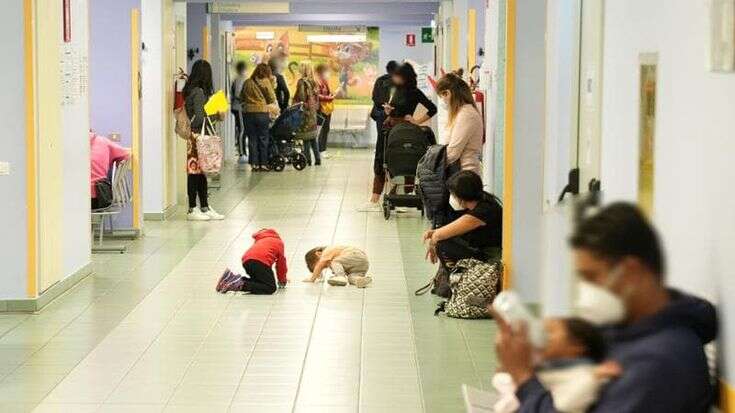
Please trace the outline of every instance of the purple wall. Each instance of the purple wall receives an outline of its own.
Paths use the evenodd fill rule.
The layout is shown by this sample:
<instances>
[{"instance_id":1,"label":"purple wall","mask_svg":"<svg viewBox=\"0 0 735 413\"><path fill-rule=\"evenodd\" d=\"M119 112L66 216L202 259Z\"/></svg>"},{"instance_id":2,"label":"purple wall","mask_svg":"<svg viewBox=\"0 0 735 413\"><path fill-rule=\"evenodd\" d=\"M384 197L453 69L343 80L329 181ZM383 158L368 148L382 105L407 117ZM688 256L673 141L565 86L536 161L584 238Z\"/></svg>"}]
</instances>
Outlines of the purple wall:
<instances>
[{"instance_id":1,"label":"purple wall","mask_svg":"<svg viewBox=\"0 0 735 413\"><path fill-rule=\"evenodd\" d=\"M104 135L114 132L121 133L121 145L131 147L131 71L130 58L131 54L130 35L131 9L136 8L140 9L140 0L94 0L89 2L90 39L89 60L90 126L96 132ZM124 211L116 222L122 226L129 226L132 221L132 211Z\"/></svg>"},{"instance_id":2,"label":"purple wall","mask_svg":"<svg viewBox=\"0 0 735 413\"><path fill-rule=\"evenodd\" d=\"M203 49L202 40L202 33L203 29L207 24L206 4L189 3L187 6L187 54L189 49L198 49L199 53L195 55L192 60L188 60L188 69L190 69L194 61L202 58Z\"/></svg>"}]
</instances>

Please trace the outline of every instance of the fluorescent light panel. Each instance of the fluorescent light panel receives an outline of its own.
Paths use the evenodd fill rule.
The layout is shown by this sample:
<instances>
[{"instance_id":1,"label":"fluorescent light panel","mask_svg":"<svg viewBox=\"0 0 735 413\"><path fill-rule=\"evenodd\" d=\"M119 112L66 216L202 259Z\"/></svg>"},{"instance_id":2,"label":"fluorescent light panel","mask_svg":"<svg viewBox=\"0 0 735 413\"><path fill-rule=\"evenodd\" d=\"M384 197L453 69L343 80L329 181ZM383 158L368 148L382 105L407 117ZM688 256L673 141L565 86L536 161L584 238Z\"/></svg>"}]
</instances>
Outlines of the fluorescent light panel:
<instances>
[{"instance_id":1,"label":"fluorescent light panel","mask_svg":"<svg viewBox=\"0 0 735 413\"><path fill-rule=\"evenodd\" d=\"M271 31L272 32L256 32L256 39L259 40L270 40L274 39L275 35L275 33Z\"/></svg>"},{"instance_id":2,"label":"fluorescent light panel","mask_svg":"<svg viewBox=\"0 0 735 413\"><path fill-rule=\"evenodd\" d=\"M312 43L343 43L358 42L362 42L366 41L366 34L311 34L307 36L307 42Z\"/></svg>"}]
</instances>

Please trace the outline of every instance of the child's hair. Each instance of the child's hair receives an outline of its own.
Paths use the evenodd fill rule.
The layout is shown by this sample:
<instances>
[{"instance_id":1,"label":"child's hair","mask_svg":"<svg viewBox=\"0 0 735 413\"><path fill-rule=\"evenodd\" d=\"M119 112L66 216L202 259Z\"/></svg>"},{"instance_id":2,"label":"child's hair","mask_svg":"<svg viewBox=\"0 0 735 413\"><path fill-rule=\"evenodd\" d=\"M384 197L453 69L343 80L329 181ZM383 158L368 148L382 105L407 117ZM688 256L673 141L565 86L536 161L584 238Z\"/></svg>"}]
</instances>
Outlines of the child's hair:
<instances>
[{"instance_id":1,"label":"child's hair","mask_svg":"<svg viewBox=\"0 0 735 413\"><path fill-rule=\"evenodd\" d=\"M585 348L585 355L597 362L603 361L606 356L607 348L603 337L600 331L592 324L580 318L564 318L564 323L566 327L568 336L573 340Z\"/></svg>"},{"instance_id":2,"label":"child's hair","mask_svg":"<svg viewBox=\"0 0 735 413\"><path fill-rule=\"evenodd\" d=\"M319 246L312 249L307 252L305 256L305 259L307 267L310 272L313 272L315 266L319 259L320 258L316 255L322 251L327 247L323 246Z\"/></svg>"}]
</instances>

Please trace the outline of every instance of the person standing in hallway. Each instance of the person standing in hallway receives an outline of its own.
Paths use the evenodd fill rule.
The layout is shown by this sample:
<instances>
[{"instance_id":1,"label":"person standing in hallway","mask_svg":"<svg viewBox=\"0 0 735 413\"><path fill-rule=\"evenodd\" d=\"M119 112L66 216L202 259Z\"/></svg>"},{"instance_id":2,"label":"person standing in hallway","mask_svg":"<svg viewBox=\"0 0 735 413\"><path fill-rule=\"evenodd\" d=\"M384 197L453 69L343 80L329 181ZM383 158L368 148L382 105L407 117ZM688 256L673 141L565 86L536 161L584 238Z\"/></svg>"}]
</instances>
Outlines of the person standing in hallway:
<instances>
[{"instance_id":1,"label":"person standing in hallway","mask_svg":"<svg viewBox=\"0 0 735 413\"><path fill-rule=\"evenodd\" d=\"M335 96L331 91L328 83L330 78L331 73L329 67L323 63L316 66L316 70L319 104L319 114L322 123L319 132L318 143L322 158L329 158L329 154L326 150L331 121L331 115L334 109L334 102Z\"/></svg>"},{"instance_id":2,"label":"person standing in hallway","mask_svg":"<svg viewBox=\"0 0 735 413\"><path fill-rule=\"evenodd\" d=\"M484 124L482 116L475 104L474 98L468 84L460 77L452 72L442 77L439 81L436 88L442 106L446 107L449 116L447 124L448 136L446 153L448 166L458 161L460 170L469 170L480 176L482 175L481 155L483 143L483 136Z\"/></svg>"},{"instance_id":3,"label":"person standing in hallway","mask_svg":"<svg viewBox=\"0 0 735 413\"><path fill-rule=\"evenodd\" d=\"M243 61L239 61L236 65L236 77L232 83L230 92L231 100L231 110L235 120L235 133L239 158L238 159L238 164L243 164L246 162L248 150L243 118L244 117L241 99L241 95L244 83L246 80L246 63Z\"/></svg>"},{"instance_id":4,"label":"person standing in hallway","mask_svg":"<svg viewBox=\"0 0 735 413\"><path fill-rule=\"evenodd\" d=\"M417 75L413 67L408 63L402 63L391 75L392 85L389 91L386 101L382 106L383 111L386 116L385 120L380 126L377 140L373 167L374 171L374 176L371 199L357 211L366 212L380 212L383 208L378 204L386 182L386 174L384 168L384 151L385 141L392 127L401 122L409 122L420 125L430 120L437 112L436 106L417 86ZM419 103L427 110L426 114L413 118ZM408 185L414 183L406 181Z\"/></svg>"},{"instance_id":5,"label":"person standing in hallway","mask_svg":"<svg viewBox=\"0 0 735 413\"><path fill-rule=\"evenodd\" d=\"M241 99L244 105L245 117L245 126L249 141L249 149L250 153L249 160L253 172L268 171L269 155L269 144L270 140L269 129L271 117L276 117L279 111L276 100L275 87L272 80L273 76L270 68L267 64L261 63L256 66L249 79L245 81Z\"/></svg>"},{"instance_id":6,"label":"person standing in hallway","mask_svg":"<svg viewBox=\"0 0 735 413\"><path fill-rule=\"evenodd\" d=\"M270 59L268 63L275 78L275 94L278 105L281 112L284 112L288 107L290 99L290 92L283 74L284 57L279 56L275 56Z\"/></svg>"},{"instance_id":7,"label":"person standing in hallway","mask_svg":"<svg viewBox=\"0 0 735 413\"><path fill-rule=\"evenodd\" d=\"M208 185L206 176L199 167L198 156L195 139L195 135L203 130L206 133L215 133L212 129L212 123L208 121L204 106L213 93L212 74L211 64L204 60L198 60L193 65L185 86L183 92L185 100L185 110L191 122L191 129L194 133L192 137L187 143L187 182L189 209L187 219L196 221L223 220L224 216L216 212L208 203ZM199 197L199 208L196 202Z\"/></svg>"},{"instance_id":8,"label":"person standing in hallway","mask_svg":"<svg viewBox=\"0 0 735 413\"><path fill-rule=\"evenodd\" d=\"M623 375L611 381L603 388L597 403L589 412L622 413L705 413L710 411L715 395L703 346L716 338L718 327L716 309L707 301L666 286L664 251L655 230L635 205L615 202L580 222L570 239L575 269L580 279L575 310L578 316L602 327L609 349L608 359L621 364ZM500 367L510 374L518 388L516 394L521 404L519 412L555 412L553 396L541 383L533 371L532 350L526 329L516 330L496 318L500 330L495 344Z\"/></svg>"},{"instance_id":9,"label":"person standing in hallway","mask_svg":"<svg viewBox=\"0 0 735 413\"><path fill-rule=\"evenodd\" d=\"M319 101L317 87L311 62L307 61L302 61L299 65L299 78L294 96L294 103L303 103L304 119L296 134L296 139L301 139L304 143L304 154L306 157L308 166L312 164L312 159L311 154L313 153L315 166L321 165L321 158L318 144L317 133L317 112L319 105Z\"/></svg>"}]
</instances>

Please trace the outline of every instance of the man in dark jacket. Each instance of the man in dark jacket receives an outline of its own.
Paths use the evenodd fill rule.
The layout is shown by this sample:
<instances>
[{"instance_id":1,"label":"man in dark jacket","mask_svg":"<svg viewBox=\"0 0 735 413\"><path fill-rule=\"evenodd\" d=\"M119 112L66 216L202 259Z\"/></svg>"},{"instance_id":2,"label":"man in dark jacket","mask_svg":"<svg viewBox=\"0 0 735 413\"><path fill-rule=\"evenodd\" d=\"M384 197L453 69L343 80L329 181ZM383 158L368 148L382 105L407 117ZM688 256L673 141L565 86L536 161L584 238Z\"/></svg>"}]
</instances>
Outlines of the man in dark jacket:
<instances>
[{"instance_id":1,"label":"man in dark jacket","mask_svg":"<svg viewBox=\"0 0 735 413\"><path fill-rule=\"evenodd\" d=\"M289 105L290 97L290 93L284 77L282 74L283 66L284 61L282 57L272 57L268 63L272 72L276 79L275 93L277 102L282 114Z\"/></svg>"},{"instance_id":2,"label":"man in dark jacket","mask_svg":"<svg viewBox=\"0 0 735 413\"><path fill-rule=\"evenodd\" d=\"M665 266L662 248L655 231L635 206L618 202L609 206L580 223L571 239L576 270L581 278L576 310L579 315L604 327L609 349L608 358L622 365L622 374L603 388L596 404L590 411L596 413L638 413L704 413L709 411L714 395L703 345L715 339L717 331L716 311L709 302L666 287L664 283ZM556 412L552 396L536 377L532 369L531 350L525 330L515 331L500 320L497 350L501 366L511 375L518 386L516 394L521 404L518 412Z\"/></svg>"},{"instance_id":3,"label":"man in dark jacket","mask_svg":"<svg viewBox=\"0 0 735 413\"><path fill-rule=\"evenodd\" d=\"M374 104L370 115L377 125L379 133L386 116L382 105L388 102L391 88L393 87L391 77L398 66L398 62L391 60L386 64L386 74L382 75L375 80L372 95L372 100Z\"/></svg>"}]
</instances>

